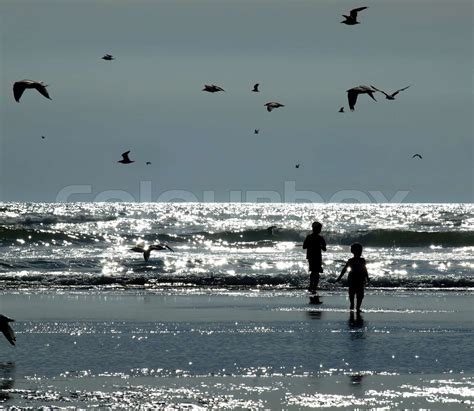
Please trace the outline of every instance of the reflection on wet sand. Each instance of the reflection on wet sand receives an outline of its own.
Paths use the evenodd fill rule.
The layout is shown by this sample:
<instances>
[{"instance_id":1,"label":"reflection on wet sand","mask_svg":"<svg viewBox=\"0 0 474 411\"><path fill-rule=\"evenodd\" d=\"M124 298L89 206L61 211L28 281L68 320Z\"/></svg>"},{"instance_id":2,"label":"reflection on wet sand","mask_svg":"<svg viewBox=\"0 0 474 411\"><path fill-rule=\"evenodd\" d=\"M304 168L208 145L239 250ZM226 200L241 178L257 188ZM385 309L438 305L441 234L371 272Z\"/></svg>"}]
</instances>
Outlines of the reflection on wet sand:
<instances>
[{"instance_id":1,"label":"reflection on wet sand","mask_svg":"<svg viewBox=\"0 0 474 411\"><path fill-rule=\"evenodd\" d=\"M365 375L359 374L352 374L354 375L349 375L350 381L352 385L358 385L362 384L364 376Z\"/></svg>"},{"instance_id":2,"label":"reflection on wet sand","mask_svg":"<svg viewBox=\"0 0 474 411\"><path fill-rule=\"evenodd\" d=\"M351 331L350 336L351 334L351 339L362 339L366 338L366 328L364 320L361 314L362 313L357 312L355 315L353 311L351 311L350 316L348 321L348 325Z\"/></svg>"},{"instance_id":3,"label":"reflection on wet sand","mask_svg":"<svg viewBox=\"0 0 474 411\"><path fill-rule=\"evenodd\" d=\"M0 403L4 403L11 399L11 394L7 391L12 389L15 383L15 363L9 362L5 363L0 363Z\"/></svg>"},{"instance_id":4,"label":"reflection on wet sand","mask_svg":"<svg viewBox=\"0 0 474 411\"><path fill-rule=\"evenodd\" d=\"M312 319L318 319L318 320L322 318L322 314L323 312L319 310L309 310L308 312L307 310L307 315Z\"/></svg>"},{"instance_id":5,"label":"reflection on wet sand","mask_svg":"<svg viewBox=\"0 0 474 411\"><path fill-rule=\"evenodd\" d=\"M362 313L357 312L355 315L353 310L352 312L351 310L349 320L348 322L349 328L354 329L360 328L364 327L364 320L361 314Z\"/></svg>"},{"instance_id":6,"label":"reflection on wet sand","mask_svg":"<svg viewBox=\"0 0 474 411\"><path fill-rule=\"evenodd\" d=\"M323 303L318 294L314 294L316 295L310 295L309 300L309 304L313 306L320 305ZM320 310L312 309L308 311L307 312L308 316L313 319L321 319L322 315L322 311Z\"/></svg>"}]
</instances>

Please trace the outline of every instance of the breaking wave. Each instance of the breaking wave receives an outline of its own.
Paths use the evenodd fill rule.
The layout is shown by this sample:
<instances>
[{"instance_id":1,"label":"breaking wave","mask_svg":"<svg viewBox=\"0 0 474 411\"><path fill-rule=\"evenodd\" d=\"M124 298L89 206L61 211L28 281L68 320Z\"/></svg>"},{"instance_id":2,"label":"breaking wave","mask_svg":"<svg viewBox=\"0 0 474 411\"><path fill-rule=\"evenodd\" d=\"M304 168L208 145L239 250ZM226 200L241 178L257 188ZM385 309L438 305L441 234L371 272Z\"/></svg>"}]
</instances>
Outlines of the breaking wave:
<instances>
[{"instance_id":1,"label":"breaking wave","mask_svg":"<svg viewBox=\"0 0 474 411\"><path fill-rule=\"evenodd\" d=\"M193 275L165 273L149 273L143 272L139 274L110 276L99 273L92 275L74 274L63 272L56 275L40 273L36 271L19 277L10 272L2 275L1 282L3 288L38 288L55 286L60 287L85 287L116 286L121 287L138 286L145 289L151 289L169 286L176 287L208 287L241 288L298 289L304 290L308 285L308 274L300 274L230 275L223 273L216 273L205 275ZM399 277L384 277L372 278L370 288L395 288L422 289L426 290L433 289L448 288L459 289L474 288L474 280L467 278L457 278L450 276L432 276L426 275L413 278ZM345 289L345 283L335 284L335 276L321 281L320 286L321 290L336 290Z\"/></svg>"},{"instance_id":2,"label":"breaking wave","mask_svg":"<svg viewBox=\"0 0 474 411\"><path fill-rule=\"evenodd\" d=\"M107 215L96 216L84 214L70 215L60 215L44 214L24 214L12 216L0 216L0 225L9 226L28 226L43 225L66 224L77 224L95 222L113 221L117 219L117 216Z\"/></svg>"}]
</instances>

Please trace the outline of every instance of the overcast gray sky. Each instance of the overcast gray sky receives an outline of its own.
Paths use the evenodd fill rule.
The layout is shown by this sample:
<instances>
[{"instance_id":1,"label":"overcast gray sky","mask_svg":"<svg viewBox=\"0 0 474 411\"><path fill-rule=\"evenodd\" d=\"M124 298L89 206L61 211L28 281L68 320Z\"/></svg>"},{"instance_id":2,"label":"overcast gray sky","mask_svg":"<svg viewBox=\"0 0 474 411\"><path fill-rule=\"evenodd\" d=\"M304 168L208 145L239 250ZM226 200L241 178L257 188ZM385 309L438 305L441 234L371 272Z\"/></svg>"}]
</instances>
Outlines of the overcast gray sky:
<instances>
[{"instance_id":1,"label":"overcast gray sky","mask_svg":"<svg viewBox=\"0 0 474 411\"><path fill-rule=\"evenodd\" d=\"M275 191L285 200L284 185L315 193L327 202L340 192L380 192L389 199L399 191L407 192L406 202L471 202L473 198L473 0L351 1L317 0L187 0L152 1L2 0L0 4L1 85L1 201L53 201L68 186L90 187L90 193L71 195L71 200L90 201L105 191L121 190L138 200L142 181L142 199L159 200L168 190L183 190L202 200L204 191L213 191L217 201L229 201L230 190L253 191ZM377 103L366 96L360 96L354 113L347 109L346 90L360 84L372 84L389 92L411 84L394 102L377 93ZM12 83L22 79L40 80L48 84L52 102L33 90L26 91L19 104L13 100ZM359 14L360 26L347 26L339 23L350 8L370 6ZM204 84L219 84L227 92L211 94L201 91ZM286 106L268 113L263 106L268 101L279 101ZM116 163L127 149L135 163L126 166ZM109 63L100 59L104 53L112 53L117 59ZM253 83L260 82L261 93L250 93ZM152 188L145 194L143 188L149 180ZM423 160L411 159L414 153L422 154ZM344 104L347 113L337 113Z\"/></svg>"}]
</instances>

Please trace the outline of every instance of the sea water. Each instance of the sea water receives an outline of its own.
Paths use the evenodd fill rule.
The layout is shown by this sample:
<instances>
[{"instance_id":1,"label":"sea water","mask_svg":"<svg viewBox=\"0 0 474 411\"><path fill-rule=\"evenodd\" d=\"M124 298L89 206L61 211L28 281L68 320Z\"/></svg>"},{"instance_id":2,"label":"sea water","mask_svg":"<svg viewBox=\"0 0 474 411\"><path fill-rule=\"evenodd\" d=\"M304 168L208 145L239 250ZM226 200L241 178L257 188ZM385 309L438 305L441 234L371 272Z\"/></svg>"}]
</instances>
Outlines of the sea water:
<instances>
[{"instance_id":1,"label":"sea water","mask_svg":"<svg viewBox=\"0 0 474 411\"><path fill-rule=\"evenodd\" d=\"M323 225L322 234L329 246L325 254L321 288L331 288L345 261L351 257L349 246L354 242L362 243L373 285L379 287L457 288L474 286L474 206L467 204L436 205L432 204L371 205L351 204L178 204L109 204L50 204L14 203L0 205L0 284L4 287L94 286L110 284L139 284L148 289L163 283L218 286L249 286L305 288L308 282L307 264L301 246L310 229L312 221L319 220ZM146 264L142 255L129 250L138 243L153 244L158 242L167 242L176 252L154 252Z\"/></svg>"},{"instance_id":2,"label":"sea water","mask_svg":"<svg viewBox=\"0 0 474 411\"><path fill-rule=\"evenodd\" d=\"M14 204L1 205L0 311L15 318L16 348L2 340L0 368L0 399L5 406L150 407L165 409L294 409L321 407L328 409L422 408L427 409L466 409L473 406L474 385L472 351L474 208L470 205L376 205L157 204ZM363 244L372 284L368 289L361 317L349 312L345 286L334 282L355 240ZM301 244L314 220L321 221L328 246L321 286L321 305L307 304L308 272ZM168 243L175 252L154 252L147 263L141 254L129 250L138 243L152 244L160 241Z\"/></svg>"}]
</instances>

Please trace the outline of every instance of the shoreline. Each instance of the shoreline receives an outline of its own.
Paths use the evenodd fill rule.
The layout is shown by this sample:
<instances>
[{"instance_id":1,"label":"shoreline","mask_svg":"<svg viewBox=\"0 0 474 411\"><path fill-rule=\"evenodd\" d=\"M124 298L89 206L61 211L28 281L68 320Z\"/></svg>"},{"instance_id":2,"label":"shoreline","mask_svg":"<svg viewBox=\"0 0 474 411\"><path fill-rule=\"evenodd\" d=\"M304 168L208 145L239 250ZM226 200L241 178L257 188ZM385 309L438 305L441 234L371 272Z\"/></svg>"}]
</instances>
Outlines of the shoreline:
<instances>
[{"instance_id":1,"label":"shoreline","mask_svg":"<svg viewBox=\"0 0 474 411\"><path fill-rule=\"evenodd\" d=\"M308 293L302 290L273 290L177 289L163 290L30 290L0 291L0 312L16 320L12 325L17 337L17 345L13 347L0 337L0 396L4 406L33 407L43 406L112 407L172 407L184 409L232 408L275 409L299 409L307 407L323 407L327 409L373 409L378 404L390 408L458 409L469 405L474 392L474 363L472 359L473 318L472 292L407 292L389 293L369 289L362 307L364 311L360 317L348 310L347 290L321 292L322 305L309 304Z\"/></svg>"},{"instance_id":2,"label":"shoreline","mask_svg":"<svg viewBox=\"0 0 474 411\"><path fill-rule=\"evenodd\" d=\"M253 285L203 285L178 281L174 282L149 282L143 285L141 279L134 281L133 279L125 284L117 283L94 285L87 284L87 285L32 285L5 284L0 279L0 294L6 292L46 292L50 291L55 292L59 291L70 292L92 291L103 292L129 292L144 292L157 293L170 291L174 291L178 293L181 291L186 292L192 290L199 292L205 292L226 291L231 292L240 291L296 293L308 293L307 287ZM463 293L474 294L474 287L433 287L428 286L410 287L401 287L397 286L389 287L377 287L373 286L365 287L366 294L385 292L390 294L415 292L438 293ZM341 286L337 287L321 287L317 292L330 294L347 293L348 286Z\"/></svg>"}]
</instances>

